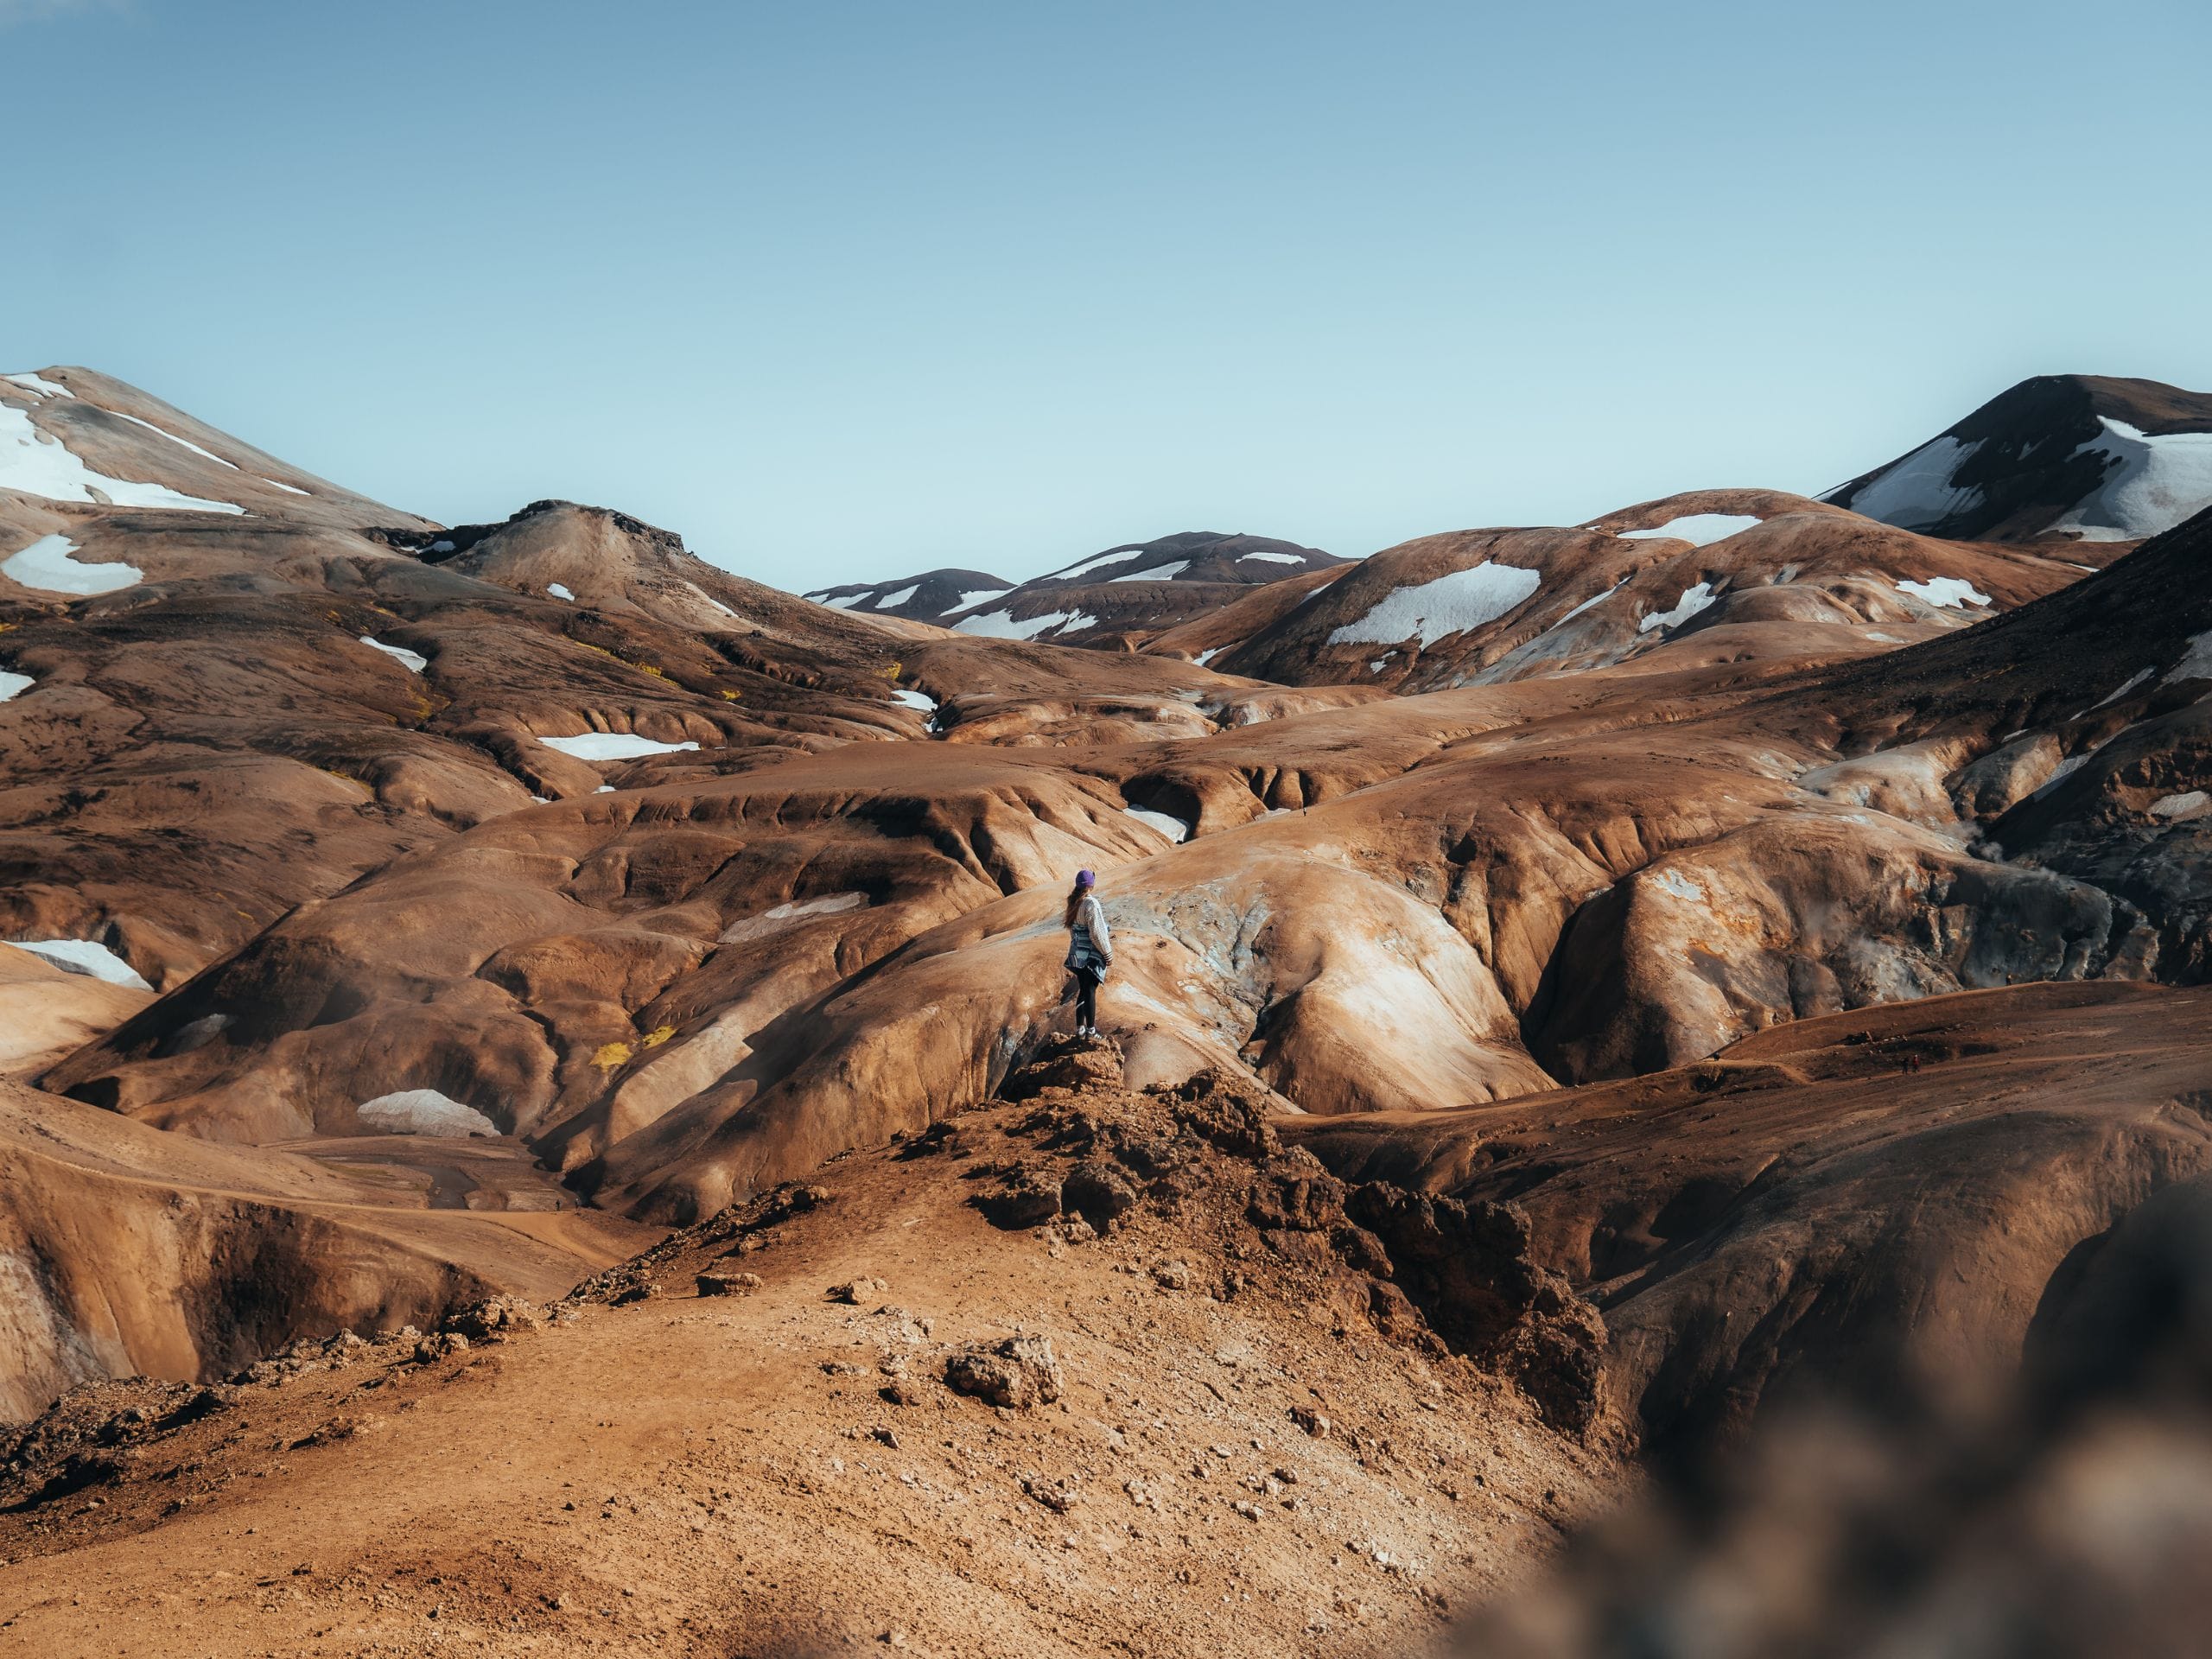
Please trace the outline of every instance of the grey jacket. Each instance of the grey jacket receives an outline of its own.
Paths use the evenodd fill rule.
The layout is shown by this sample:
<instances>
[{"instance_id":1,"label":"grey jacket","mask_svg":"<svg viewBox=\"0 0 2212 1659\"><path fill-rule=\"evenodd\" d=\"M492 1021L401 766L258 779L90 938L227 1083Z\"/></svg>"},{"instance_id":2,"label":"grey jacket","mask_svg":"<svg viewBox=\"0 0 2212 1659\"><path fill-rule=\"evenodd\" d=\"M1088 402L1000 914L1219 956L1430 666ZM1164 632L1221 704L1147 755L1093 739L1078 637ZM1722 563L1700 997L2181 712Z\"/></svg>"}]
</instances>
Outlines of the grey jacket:
<instances>
[{"instance_id":1,"label":"grey jacket","mask_svg":"<svg viewBox=\"0 0 2212 1659\"><path fill-rule=\"evenodd\" d=\"M1071 971L1090 970L1103 977L1112 962L1110 932L1102 907L1095 896L1085 896L1078 906L1065 965Z\"/></svg>"}]
</instances>

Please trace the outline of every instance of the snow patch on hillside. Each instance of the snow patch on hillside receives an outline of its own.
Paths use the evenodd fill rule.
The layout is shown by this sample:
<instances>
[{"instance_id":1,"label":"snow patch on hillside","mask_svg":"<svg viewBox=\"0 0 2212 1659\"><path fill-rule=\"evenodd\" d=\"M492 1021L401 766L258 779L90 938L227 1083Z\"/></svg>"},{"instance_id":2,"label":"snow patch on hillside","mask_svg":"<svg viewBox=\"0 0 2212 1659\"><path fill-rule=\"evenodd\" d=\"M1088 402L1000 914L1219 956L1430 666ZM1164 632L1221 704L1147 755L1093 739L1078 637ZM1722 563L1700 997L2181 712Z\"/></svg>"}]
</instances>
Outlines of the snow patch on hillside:
<instances>
[{"instance_id":1,"label":"snow patch on hillside","mask_svg":"<svg viewBox=\"0 0 2212 1659\"><path fill-rule=\"evenodd\" d=\"M1147 809L1131 807L1124 809L1128 815L1176 842L1187 841L1193 827L1189 822L1171 815Z\"/></svg>"},{"instance_id":2,"label":"snow patch on hillside","mask_svg":"<svg viewBox=\"0 0 2212 1659\"><path fill-rule=\"evenodd\" d=\"M1650 613L1639 618L1637 626L1639 634L1661 627L1677 627L1713 604L1716 597L1708 582L1700 581L1684 591L1675 607L1669 611Z\"/></svg>"},{"instance_id":3,"label":"snow patch on hillside","mask_svg":"<svg viewBox=\"0 0 2212 1659\"><path fill-rule=\"evenodd\" d=\"M695 583L687 581L682 585L704 603L723 615L736 619L739 613Z\"/></svg>"},{"instance_id":4,"label":"snow patch on hillside","mask_svg":"<svg viewBox=\"0 0 2212 1659\"><path fill-rule=\"evenodd\" d=\"M143 419L118 411L103 410L106 413L138 426L230 470L240 470L235 463L217 455L192 442Z\"/></svg>"},{"instance_id":5,"label":"snow patch on hillside","mask_svg":"<svg viewBox=\"0 0 2212 1659\"><path fill-rule=\"evenodd\" d=\"M1236 563L1255 560L1296 565L1303 565L1306 561L1302 556L1269 550L1255 550L1240 555Z\"/></svg>"},{"instance_id":6,"label":"snow patch on hillside","mask_svg":"<svg viewBox=\"0 0 2212 1659\"><path fill-rule=\"evenodd\" d=\"M2075 532L2082 540L2095 542L2140 539L2164 531L2212 503L2212 431L2149 435L2124 422L2100 416L2104 435L2082 444L2074 454L2106 457L2109 466L2098 488L2051 528Z\"/></svg>"},{"instance_id":7,"label":"snow patch on hillside","mask_svg":"<svg viewBox=\"0 0 2212 1659\"><path fill-rule=\"evenodd\" d=\"M1184 560L1131 574L1115 576L1109 579L1115 582L1171 580L1190 567L1191 561Z\"/></svg>"},{"instance_id":8,"label":"snow patch on hillside","mask_svg":"<svg viewBox=\"0 0 2212 1659\"><path fill-rule=\"evenodd\" d=\"M17 939L9 943L53 963L65 971L137 989L151 990L151 986L121 957L98 942L75 939L31 940Z\"/></svg>"},{"instance_id":9,"label":"snow patch on hillside","mask_svg":"<svg viewBox=\"0 0 2212 1659\"><path fill-rule=\"evenodd\" d=\"M892 694L893 698L904 705L926 714L933 714L939 706L937 700L920 691L905 688L894 688Z\"/></svg>"},{"instance_id":10,"label":"snow patch on hillside","mask_svg":"<svg viewBox=\"0 0 2212 1659\"><path fill-rule=\"evenodd\" d=\"M918 591L919 583L910 585L893 593L884 595L875 601L875 609L891 609L908 602Z\"/></svg>"},{"instance_id":11,"label":"snow patch on hillside","mask_svg":"<svg viewBox=\"0 0 2212 1659\"><path fill-rule=\"evenodd\" d=\"M696 751L701 747L696 741L672 744L662 743L632 734L610 733L588 733L569 737L541 737L537 741L560 752L589 761L620 760L684 751Z\"/></svg>"},{"instance_id":12,"label":"snow patch on hillside","mask_svg":"<svg viewBox=\"0 0 2212 1659\"><path fill-rule=\"evenodd\" d=\"M362 1124L378 1132L463 1139L474 1134L496 1137L500 1133L495 1122L483 1113L429 1088L391 1092L360 1104L356 1112Z\"/></svg>"},{"instance_id":13,"label":"snow patch on hillside","mask_svg":"<svg viewBox=\"0 0 2212 1659\"><path fill-rule=\"evenodd\" d=\"M31 676L7 671L0 671L0 702L9 701L32 685L34 681Z\"/></svg>"},{"instance_id":14,"label":"snow patch on hillside","mask_svg":"<svg viewBox=\"0 0 2212 1659\"><path fill-rule=\"evenodd\" d=\"M1982 493L1980 486L1956 487L1952 481L1959 469L1980 448L1980 442L1964 443L1948 435L1936 439L1892 465L1866 485L1849 504L1853 512L1910 530L1922 530L1977 504ZM1831 491L1823 499L1830 499L1840 492Z\"/></svg>"},{"instance_id":15,"label":"snow patch on hillside","mask_svg":"<svg viewBox=\"0 0 2212 1659\"><path fill-rule=\"evenodd\" d=\"M386 645L370 636L359 636L359 642L397 659L411 671L419 674L427 667L427 658L421 654L405 648Z\"/></svg>"},{"instance_id":16,"label":"snow patch on hillside","mask_svg":"<svg viewBox=\"0 0 2212 1659\"><path fill-rule=\"evenodd\" d=\"M0 376L6 380L22 389L42 396L55 396L73 398L74 395L68 388L55 382L50 381L35 373L26 372Z\"/></svg>"},{"instance_id":17,"label":"snow patch on hillside","mask_svg":"<svg viewBox=\"0 0 2212 1659\"><path fill-rule=\"evenodd\" d=\"M1938 576L1922 581L1900 580L1895 584L1899 591L1917 598L1932 607L1961 608L1969 602L1976 606L1986 606L1991 603L1991 596L1977 590L1969 580L1955 577Z\"/></svg>"},{"instance_id":18,"label":"snow patch on hillside","mask_svg":"<svg viewBox=\"0 0 2212 1659\"><path fill-rule=\"evenodd\" d=\"M572 603L575 598L575 594L566 585L557 582L548 584L547 591L550 595Z\"/></svg>"},{"instance_id":19,"label":"snow patch on hillside","mask_svg":"<svg viewBox=\"0 0 2212 1659\"><path fill-rule=\"evenodd\" d=\"M2181 659L2160 679L2162 684L2192 679L2212 679L2212 630L2190 637L2188 649Z\"/></svg>"},{"instance_id":20,"label":"snow patch on hillside","mask_svg":"<svg viewBox=\"0 0 2212 1659\"><path fill-rule=\"evenodd\" d=\"M1137 548L1124 548L1101 554L1058 571L1051 573L1039 580L1065 581L1085 575L1108 565L1121 563L1143 556L1143 550Z\"/></svg>"},{"instance_id":21,"label":"snow patch on hillside","mask_svg":"<svg viewBox=\"0 0 2212 1659\"><path fill-rule=\"evenodd\" d=\"M1703 547L1727 538L1764 522L1758 515L1704 513L1679 517L1655 528L1617 532L1623 539L1670 539L1685 541L1696 547Z\"/></svg>"},{"instance_id":22,"label":"snow patch on hillside","mask_svg":"<svg viewBox=\"0 0 2212 1659\"><path fill-rule=\"evenodd\" d=\"M86 596L118 591L142 582L143 571L123 562L90 565L74 561L77 544L58 533L41 538L0 562L0 572L23 587L49 592Z\"/></svg>"},{"instance_id":23,"label":"snow patch on hillside","mask_svg":"<svg viewBox=\"0 0 2212 1659\"><path fill-rule=\"evenodd\" d=\"M1330 645L1362 644L1396 645L1416 635L1423 650L1441 639L1499 619L1528 600L1541 587L1541 574L1535 570L1487 562L1389 593L1358 620L1337 627L1327 639Z\"/></svg>"},{"instance_id":24,"label":"snow patch on hillside","mask_svg":"<svg viewBox=\"0 0 2212 1659\"><path fill-rule=\"evenodd\" d=\"M1076 613L1055 612L1036 617L1016 620L1010 609L964 618L955 625L955 630L982 637L1033 639L1046 632L1077 631L1096 626L1097 619Z\"/></svg>"},{"instance_id":25,"label":"snow patch on hillside","mask_svg":"<svg viewBox=\"0 0 2212 1659\"><path fill-rule=\"evenodd\" d=\"M244 509L234 504L193 497L157 484L117 479L92 469L58 440L34 425L27 410L0 403L0 487L53 499L98 504L100 495L115 506L195 510L243 516Z\"/></svg>"},{"instance_id":26,"label":"snow patch on hillside","mask_svg":"<svg viewBox=\"0 0 2212 1659\"><path fill-rule=\"evenodd\" d=\"M971 606L991 597L1011 591L1011 587L997 587L961 593L956 601L938 613L942 615L968 609Z\"/></svg>"}]
</instances>

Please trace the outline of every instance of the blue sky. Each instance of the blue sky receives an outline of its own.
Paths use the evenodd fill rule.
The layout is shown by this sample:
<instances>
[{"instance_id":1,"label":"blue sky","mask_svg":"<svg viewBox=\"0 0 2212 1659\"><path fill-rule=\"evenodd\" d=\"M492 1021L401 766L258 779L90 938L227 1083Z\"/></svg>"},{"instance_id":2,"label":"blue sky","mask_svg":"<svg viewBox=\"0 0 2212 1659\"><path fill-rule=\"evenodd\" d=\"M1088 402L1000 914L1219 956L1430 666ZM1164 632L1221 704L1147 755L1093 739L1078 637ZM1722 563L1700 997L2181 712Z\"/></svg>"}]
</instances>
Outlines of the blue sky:
<instances>
[{"instance_id":1,"label":"blue sky","mask_svg":"<svg viewBox=\"0 0 2212 1659\"><path fill-rule=\"evenodd\" d=\"M547 494L613 505L675 530L715 562L794 589L956 563L1026 577L1103 546L1192 527L1277 535L1354 555L1445 528L1570 521L1678 488L1751 483L1814 492L1899 453L2025 374L2082 369L2212 388L2203 273L2212 267L2212 139L2202 118L2212 7L2156 0L2102 13L2072 3L1238 3L785 0L784 4L0 0L0 54L12 116L0 368L77 361L117 374L308 468L448 523L494 518Z\"/></svg>"}]
</instances>

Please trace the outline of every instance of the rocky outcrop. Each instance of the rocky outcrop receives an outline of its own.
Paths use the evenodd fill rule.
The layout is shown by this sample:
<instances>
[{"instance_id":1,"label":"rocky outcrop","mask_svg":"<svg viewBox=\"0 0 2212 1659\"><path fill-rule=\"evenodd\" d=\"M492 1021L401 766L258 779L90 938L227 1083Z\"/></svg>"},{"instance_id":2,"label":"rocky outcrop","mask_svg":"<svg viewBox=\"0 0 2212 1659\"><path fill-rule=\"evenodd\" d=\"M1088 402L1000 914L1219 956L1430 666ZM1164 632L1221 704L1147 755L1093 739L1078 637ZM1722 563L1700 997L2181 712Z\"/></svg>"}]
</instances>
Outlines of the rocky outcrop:
<instances>
[{"instance_id":1,"label":"rocky outcrop","mask_svg":"<svg viewBox=\"0 0 2212 1659\"><path fill-rule=\"evenodd\" d=\"M1105 1051L1071 1046L1017 1071L1007 1084L1006 1097L1035 1103L1019 1131L1033 1149L1020 1160L1002 1160L976 1204L1000 1228L1055 1226L1087 1238L1109 1232L1135 1211L1154 1211L1191 1226L1239 1219L1274 1256L1316 1273L1393 1339L1464 1355L1522 1389L1549 1424L1572 1433L1589 1433L1601 1415L1604 1328L1593 1309L1535 1256L1529 1217L1513 1205L1440 1198L1378 1181L1347 1187L1307 1150L1281 1143L1268 1097L1210 1071L1173 1087L1131 1093L1103 1076L1103 1068L1070 1065ZM971 1143L949 1127L931 1137L931 1152Z\"/></svg>"},{"instance_id":2,"label":"rocky outcrop","mask_svg":"<svg viewBox=\"0 0 2212 1659\"><path fill-rule=\"evenodd\" d=\"M2206 992L2109 982L2037 985L1921 1000L1779 1026L1683 1070L1460 1112L1282 1125L1349 1184L1372 1179L1473 1204L1510 1202L1528 1216L1531 1259L1563 1276L1601 1310L1608 1334L1605 1394L1656 1452L1698 1459L1807 1395L1845 1388L1868 1400L1900 1391L1964 1408L1984 1399L2017 1363L2051 1281L2070 1257L2162 1190L2212 1167L2202 1081L2212 1052Z\"/></svg>"}]
</instances>

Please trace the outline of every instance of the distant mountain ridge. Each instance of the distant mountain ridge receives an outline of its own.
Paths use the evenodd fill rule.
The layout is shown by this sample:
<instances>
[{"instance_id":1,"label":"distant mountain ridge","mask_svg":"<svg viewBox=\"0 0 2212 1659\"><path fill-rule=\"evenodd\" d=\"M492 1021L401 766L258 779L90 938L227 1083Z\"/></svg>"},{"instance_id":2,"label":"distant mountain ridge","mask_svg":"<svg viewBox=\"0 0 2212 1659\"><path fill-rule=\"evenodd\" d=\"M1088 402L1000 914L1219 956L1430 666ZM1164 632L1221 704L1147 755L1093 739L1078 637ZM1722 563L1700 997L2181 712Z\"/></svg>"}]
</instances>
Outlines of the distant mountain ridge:
<instances>
[{"instance_id":1,"label":"distant mountain ridge","mask_svg":"<svg viewBox=\"0 0 2212 1659\"><path fill-rule=\"evenodd\" d=\"M1258 588L1352 563L1325 551L1284 540L1249 534L1196 531L1109 548L974 605L949 624L963 632L995 637L1051 640L1055 643L1129 645L1215 613Z\"/></svg>"},{"instance_id":2,"label":"distant mountain ridge","mask_svg":"<svg viewBox=\"0 0 2212 1659\"><path fill-rule=\"evenodd\" d=\"M804 597L837 608L878 615L894 615L914 621L939 622L981 601L1011 590L1016 585L1003 578L973 569L945 568L881 582L846 584L807 592Z\"/></svg>"}]
</instances>

